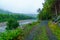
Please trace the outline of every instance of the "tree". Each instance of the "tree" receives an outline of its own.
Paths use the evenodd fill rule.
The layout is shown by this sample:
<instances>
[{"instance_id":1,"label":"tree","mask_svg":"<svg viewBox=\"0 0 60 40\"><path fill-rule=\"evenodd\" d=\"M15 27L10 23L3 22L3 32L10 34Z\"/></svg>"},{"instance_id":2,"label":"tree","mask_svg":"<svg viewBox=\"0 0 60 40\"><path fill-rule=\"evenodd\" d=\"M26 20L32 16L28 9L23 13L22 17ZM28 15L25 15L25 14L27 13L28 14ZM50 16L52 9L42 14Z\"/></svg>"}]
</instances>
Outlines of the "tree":
<instances>
[{"instance_id":1,"label":"tree","mask_svg":"<svg viewBox=\"0 0 60 40\"><path fill-rule=\"evenodd\" d=\"M38 12L42 11L41 10L40 7L37 11Z\"/></svg>"},{"instance_id":2,"label":"tree","mask_svg":"<svg viewBox=\"0 0 60 40\"><path fill-rule=\"evenodd\" d=\"M55 0L45 0L45 3L43 5L43 9L42 9L40 13L39 11L39 19L44 19L42 20L51 19L53 15L52 8L55 2Z\"/></svg>"},{"instance_id":3,"label":"tree","mask_svg":"<svg viewBox=\"0 0 60 40\"><path fill-rule=\"evenodd\" d=\"M7 28L5 29L10 30L15 29L19 26L19 22L18 24L17 20L10 18L7 23Z\"/></svg>"}]
</instances>

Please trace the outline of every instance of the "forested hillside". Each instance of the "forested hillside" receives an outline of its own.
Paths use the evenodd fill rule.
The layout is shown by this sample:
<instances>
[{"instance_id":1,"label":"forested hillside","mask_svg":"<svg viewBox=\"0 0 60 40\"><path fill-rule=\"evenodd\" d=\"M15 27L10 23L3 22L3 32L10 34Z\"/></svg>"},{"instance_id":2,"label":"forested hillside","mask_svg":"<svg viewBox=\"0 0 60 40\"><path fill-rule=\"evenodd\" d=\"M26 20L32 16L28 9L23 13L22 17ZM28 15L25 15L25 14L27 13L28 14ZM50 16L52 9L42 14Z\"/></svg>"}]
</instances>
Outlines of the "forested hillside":
<instances>
[{"instance_id":1,"label":"forested hillside","mask_svg":"<svg viewBox=\"0 0 60 40\"><path fill-rule=\"evenodd\" d=\"M36 19L36 17L30 16L24 14L14 13L8 11L0 10L0 22L6 21L10 18L13 18L17 20L21 20L32 19Z\"/></svg>"}]
</instances>

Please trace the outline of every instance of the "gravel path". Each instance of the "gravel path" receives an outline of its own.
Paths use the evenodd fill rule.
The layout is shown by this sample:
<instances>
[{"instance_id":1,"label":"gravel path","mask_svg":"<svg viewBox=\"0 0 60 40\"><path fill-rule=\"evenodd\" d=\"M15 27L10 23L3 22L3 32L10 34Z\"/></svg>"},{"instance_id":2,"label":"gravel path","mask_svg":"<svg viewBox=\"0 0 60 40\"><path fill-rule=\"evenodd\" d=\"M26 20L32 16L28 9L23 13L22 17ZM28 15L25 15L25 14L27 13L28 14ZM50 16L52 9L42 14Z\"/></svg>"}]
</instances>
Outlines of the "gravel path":
<instances>
[{"instance_id":1,"label":"gravel path","mask_svg":"<svg viewBox=\"0 0 60 40\"><path fill-rule=\"evenodd\" d=\"M36 34L36 32L39 32L37 31L40 26L35 26L37 27L34 27L32 31L30 33L26 38L25 40L33 40L33 39Z\"/></svg>"},{"instance_id":2,"label":"gravel path","mask_svg":"<svg viewBox=\"0 0 60 40\"><path fill-rule=\"evenodd\" d=\"M38 29L41 27L46 26L46 28L47 32L46 32L49 39L50 40L57 40L57 38L53 35L51 31L48 27L48 21L42 21L41 20L40 25L36 25L30 33L26 38L25 40L33 40L34 36L39 35L40 31ZM36 35L36 33L37 33L37 34Z\"/></svg>"},{"instance_id":3,"label":"gravel path","mask_svg":"<svg viewBox=\"0 0 60 40\"><path fill-rule=\"evenodd\" d=\"M46 32L49 39L50 40L57 40L56 36L53 34L48 26L48 21L43 21L43 23L41 25L43 24L46 28L46 31L48 32Z\"/></svg>"}]
</instances>

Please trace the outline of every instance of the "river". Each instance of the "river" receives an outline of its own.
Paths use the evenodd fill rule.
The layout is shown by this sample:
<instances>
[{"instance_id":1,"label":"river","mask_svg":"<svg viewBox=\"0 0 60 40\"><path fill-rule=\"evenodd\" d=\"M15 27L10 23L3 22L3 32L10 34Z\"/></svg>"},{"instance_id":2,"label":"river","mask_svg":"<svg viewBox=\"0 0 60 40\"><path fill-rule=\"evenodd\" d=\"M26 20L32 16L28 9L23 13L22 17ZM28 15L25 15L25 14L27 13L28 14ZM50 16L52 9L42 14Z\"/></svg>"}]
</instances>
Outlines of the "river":
<instances>
[{"instance_id":1,"label":"river","mask_svg":"<svg viewBox=\"0 0 60 40\"><path fill-rule=\"evenodd\" d=\"M21 27L26 24L33 23L31 22L36 22L38 20L20 20L19 22L18 20L20 27ZM3 32L7 29L4 29L7 27L6 22L2 22L1 24L0 22L0 32Z\"/></svg>"}]
</instances>

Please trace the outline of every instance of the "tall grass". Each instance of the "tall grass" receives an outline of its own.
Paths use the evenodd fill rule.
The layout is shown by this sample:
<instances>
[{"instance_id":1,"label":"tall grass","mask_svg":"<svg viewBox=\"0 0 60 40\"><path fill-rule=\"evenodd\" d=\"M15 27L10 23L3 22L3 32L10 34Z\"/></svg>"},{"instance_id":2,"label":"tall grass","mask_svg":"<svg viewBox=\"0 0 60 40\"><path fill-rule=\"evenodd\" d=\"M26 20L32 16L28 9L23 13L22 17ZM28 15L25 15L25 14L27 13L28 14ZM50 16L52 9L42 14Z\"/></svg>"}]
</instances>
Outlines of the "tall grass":
<instances>
[{"instance_id":1,"label":"tall grass","mask_svg":"<svg viewBox=\"0 0 60 40\"><path fill-rule=\"evenodd\" d=\"M50 29L51 29L52 33L56 36L58 40L60 40L60 28L57 24L53 23L52 22L51 20L48 24Z\"/></svg>"}]
</instances>

